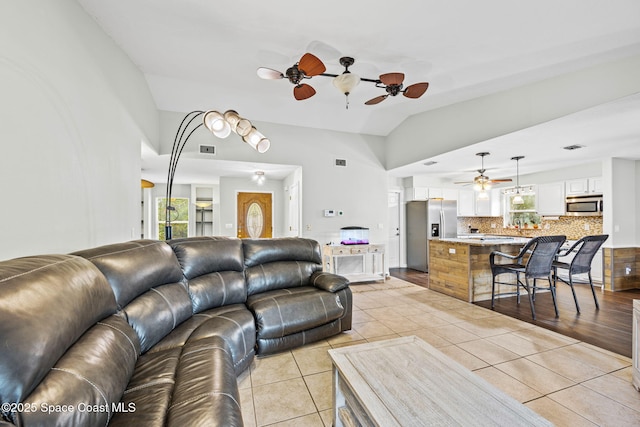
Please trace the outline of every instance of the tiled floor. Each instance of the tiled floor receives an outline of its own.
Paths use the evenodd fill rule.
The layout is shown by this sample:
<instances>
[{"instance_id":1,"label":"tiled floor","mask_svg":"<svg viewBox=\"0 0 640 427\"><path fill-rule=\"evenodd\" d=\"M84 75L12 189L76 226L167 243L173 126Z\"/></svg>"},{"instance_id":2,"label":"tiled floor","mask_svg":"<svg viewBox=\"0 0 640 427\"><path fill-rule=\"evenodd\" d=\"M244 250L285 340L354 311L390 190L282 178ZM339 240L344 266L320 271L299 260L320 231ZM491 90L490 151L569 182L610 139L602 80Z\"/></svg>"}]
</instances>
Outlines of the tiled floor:
<instances>
[{"instance_id":1,"label":"tiled floor","mask_svg":"<svg viewBox=\"0 0 640 427\"><path fill-rule=\"evenodd\" d=\"M264 358L257 358L249 369L238 378L245 426L331 426L331 363L327 349L408 335L416 335L559 426L640 426L640 394L631 385L630 359L477 306L471 305L436 292L392 278L384 283L351 285L354 297L353 330L295 350Z\"/></svg>"}]
</instances>

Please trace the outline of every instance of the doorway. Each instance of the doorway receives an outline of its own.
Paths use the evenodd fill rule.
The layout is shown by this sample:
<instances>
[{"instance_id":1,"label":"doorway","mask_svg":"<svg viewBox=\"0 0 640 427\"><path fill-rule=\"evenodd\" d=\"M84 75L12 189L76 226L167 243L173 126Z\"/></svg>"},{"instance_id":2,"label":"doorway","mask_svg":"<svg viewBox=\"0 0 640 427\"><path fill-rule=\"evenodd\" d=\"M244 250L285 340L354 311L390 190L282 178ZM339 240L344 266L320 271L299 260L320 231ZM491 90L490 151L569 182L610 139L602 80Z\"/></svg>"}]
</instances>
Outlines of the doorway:
<instances>
[{"instance_id":1,"label":"doorway","mask_svg":"<svg viewBox=\"0 0 640 427\"><path fill-rule=\"evenodd\" d=\"M400 267L401 261L401 232L400 234L401 222L400 220L401 216L401 193L394 191L388 193L388 212L389 216L388 241L388 264L389 268L395 268Z\"/></svg>"},{"instance_id":2,"label":"doorway","mask_svg":"<svg viewBox=\"0 0 640 427\"><path fill-rule=\"evenodd\" d=\"M270 193L240 192L237 195L237 222L238 226L237 233L237 237L242 238L271 238L273 233L272 214L272 203L273 195Z\"/></svg>"}]
</instances>

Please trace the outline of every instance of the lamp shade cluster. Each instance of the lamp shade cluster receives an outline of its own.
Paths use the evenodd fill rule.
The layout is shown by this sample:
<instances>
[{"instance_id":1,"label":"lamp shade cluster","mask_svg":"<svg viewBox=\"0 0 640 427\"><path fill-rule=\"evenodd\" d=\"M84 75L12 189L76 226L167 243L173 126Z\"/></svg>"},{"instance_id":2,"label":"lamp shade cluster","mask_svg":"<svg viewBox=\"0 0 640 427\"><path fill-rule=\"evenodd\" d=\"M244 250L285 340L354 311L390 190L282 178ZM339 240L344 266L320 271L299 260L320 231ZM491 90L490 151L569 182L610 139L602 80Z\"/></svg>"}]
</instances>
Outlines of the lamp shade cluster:
<instances>
[{"instance_id":1,"label":"lamp shade cluster","mask_svg":"<svg viewBox=\"0 0 640 427\"><path fill-rule=\"evenodd\" d=\"M254 149L260 153L266 152L270 147L270 140L261 133L252 125L250 121L242 117L235 110L228 110L223 114L217 111L211 110L205 113L203 119L204 124L217 138L225 138L229 136L232 131L241 137L248 144Z\"/></svg>"}]
</instances>

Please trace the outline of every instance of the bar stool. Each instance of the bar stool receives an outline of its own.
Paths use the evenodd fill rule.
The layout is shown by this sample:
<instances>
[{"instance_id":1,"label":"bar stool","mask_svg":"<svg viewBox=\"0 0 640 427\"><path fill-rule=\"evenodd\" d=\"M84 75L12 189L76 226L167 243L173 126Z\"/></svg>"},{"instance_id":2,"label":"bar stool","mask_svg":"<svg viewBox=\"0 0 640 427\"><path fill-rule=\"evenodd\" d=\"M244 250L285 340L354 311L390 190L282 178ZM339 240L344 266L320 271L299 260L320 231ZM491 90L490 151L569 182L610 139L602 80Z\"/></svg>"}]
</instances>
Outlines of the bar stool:
<instances>
[{"instance_id":1,"label":"bar stool","mask_svg":"<svg viewBox=\"0 0 640 427\"><path fill-rule=\"evenodd\" d=\"M496 284L512 286L516 287L516 292L501 293L496 295L516 295L518 305L520 301L520 286L528 293L533 320L536 319L534 304L536 290L549 290L552 296L556 317L559 315L556 301L555 288L551 275L553 262L559 249L566 240L566 236L542 236L531 239L522 249L518 255L511 255L494 250L490 255L490 262L492 274L492 293L491 308L494 309ZM511 274L516 276L515 283L498 281L496 277L504 274ZM515 262L503 264L495 263L497 257L511 259ZM537 279L546 279L549 283L548 288L537 285ZM519 277L524 273L524 281ZM528 256L525 263L524 256Z\"/></svg>"},{"instance_id":2,"label":"bar stool","mask_svg":"<svg viewBox=\"0 0 640 427\"><path fill-rule=\"evenodd\" d=\"M580 309L573 284L573 275L587 273L589 282L597 310L599 306L595 291L591 274L591 266L593 258L602 245L607 239L609 235L592 235L583 237L566 250L560 250L552 265L554 280L554 286L558 279L571 287L576 307L577 313L580 314ZM570 263L560 261L556 258L567 256L576 250L577 247L578 249ZM563 278L558 276L558 269L563 269L567 271L568 275L568 281Z\"/></svg>"}]
</instances>

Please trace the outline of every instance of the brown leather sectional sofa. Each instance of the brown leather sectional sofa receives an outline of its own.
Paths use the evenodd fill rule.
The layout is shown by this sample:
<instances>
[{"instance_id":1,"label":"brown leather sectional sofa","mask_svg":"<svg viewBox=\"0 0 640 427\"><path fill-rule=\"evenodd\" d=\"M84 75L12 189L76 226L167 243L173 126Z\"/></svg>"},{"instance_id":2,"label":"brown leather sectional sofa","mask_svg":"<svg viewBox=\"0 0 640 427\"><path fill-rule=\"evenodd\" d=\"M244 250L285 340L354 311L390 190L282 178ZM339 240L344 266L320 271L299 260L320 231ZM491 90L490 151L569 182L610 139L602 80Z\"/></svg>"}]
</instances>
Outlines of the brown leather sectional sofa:
<instances>
[{"instance_id":1,"label":"brown leather sectional sofa","mask_svg":"<svg viewBox=\"0 0 640 427\"><path fill-rule=\"evenodd\" d=\"M250 365L254 356L276 353L351 329L352 297L346 278L323 272L319 243L309 239L293 238L251 240L217 237L202 237L169 241L140 240L104 246L65 255L41 255L0 262L0 398L2 405L0 425L129 426L242 426L236 376Z\"/></svg>"}]
</instances>

